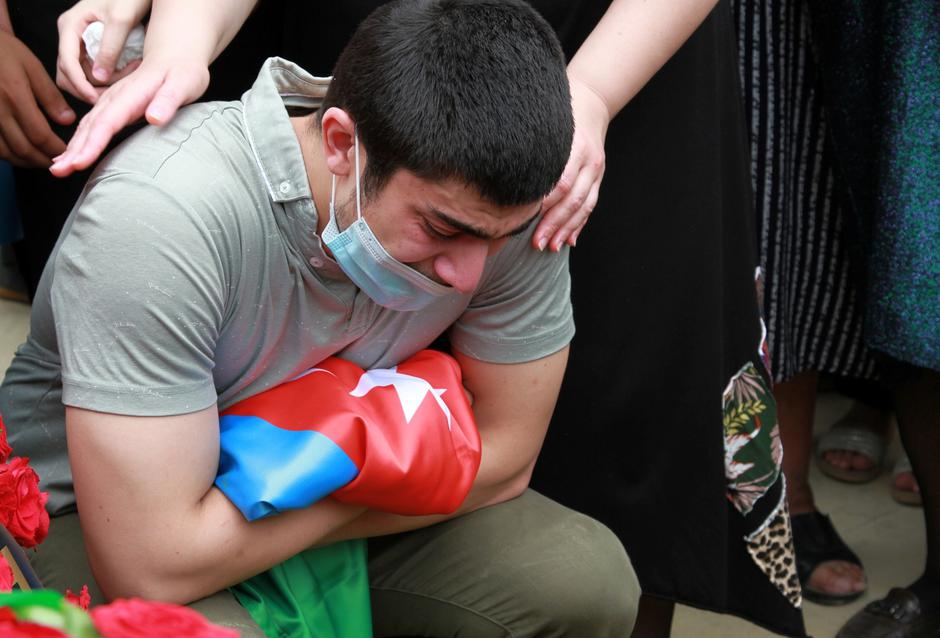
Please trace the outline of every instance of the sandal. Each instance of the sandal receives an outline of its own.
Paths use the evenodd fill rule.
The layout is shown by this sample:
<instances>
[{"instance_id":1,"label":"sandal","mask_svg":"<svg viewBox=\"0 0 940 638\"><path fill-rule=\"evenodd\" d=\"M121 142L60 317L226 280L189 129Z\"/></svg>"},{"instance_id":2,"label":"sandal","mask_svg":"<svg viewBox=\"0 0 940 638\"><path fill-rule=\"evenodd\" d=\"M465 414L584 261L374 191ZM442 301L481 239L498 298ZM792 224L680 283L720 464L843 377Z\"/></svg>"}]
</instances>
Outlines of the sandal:
<instances>
[{"instance_id":1,"label":"sandal","mask_svg":"<svg viewBox=\"0 0 940 638\"><path fill-rule=\"evenodd\" d=\"M822 563L830 561L843 561L863 567L860 559L841 539L833 526L829 517L815 511L791 516L791 522L794 546L796 554L796 567L804 598L816 603L826 605L842 605L855 600L861 596L865 590L843 594L834 594L808 587L807 584L814 570Z\"/></svg>"},{"instance_id":2,"label":"sandal","mask_svg":"<svg viewBox=\"0 0 940 638\"><path fill-rule=\"evenodd\" d=\"M918 491L907 490L899 488L893 483L897 476L905 473L912 472L912 467L909 459L906 453L902 453L896 462L893 471L891 493L894 500L899 503L911 506L923 506L922 494Z\"/></svg>"},{"instance_id":3,"label":"sandal","mask_svg":"<svg viewBox=\"0 0 940 638\"><path fill-rule=\"evenodd\" d=\"M848 483L868 483L881 473L886 451L886 435L872 429L871 421L864 418L864 414L853 408L850 412L833 424L828 431L820 436L817 444L815 457L820 470L829 477ZM868 457L873 463L872 467L863 470L842 468L828 463L823 453L832 451L848 451Z\"/></svg>"}]
</instances>

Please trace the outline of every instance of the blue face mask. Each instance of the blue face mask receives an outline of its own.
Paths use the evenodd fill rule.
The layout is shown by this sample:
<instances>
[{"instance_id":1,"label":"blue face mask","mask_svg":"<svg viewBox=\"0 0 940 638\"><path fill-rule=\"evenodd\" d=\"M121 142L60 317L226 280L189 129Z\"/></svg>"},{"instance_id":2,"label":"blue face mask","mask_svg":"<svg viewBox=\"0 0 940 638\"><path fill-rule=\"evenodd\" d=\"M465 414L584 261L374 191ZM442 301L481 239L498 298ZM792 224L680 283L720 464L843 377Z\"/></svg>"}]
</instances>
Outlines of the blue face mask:
<instances>
[{"instance_id":1,"label":"blue face mask","mask_svg":"<svg viewBox=\"0 0 940 638\"><path fill-rule=\"evenodd\" d=\"M350 280L375 302L384 307L399 311L416 311L426 307L432 302L454 292L453 288L439 284L390 256L374 235L361 213L359 167L358 136L356 132L354 140L356 203L357 219L344 230L339 232L335 211L335 198L336 176L332 178L329 221L322 234L322 239L337 263Z\"/></svg>"}]
</instances>

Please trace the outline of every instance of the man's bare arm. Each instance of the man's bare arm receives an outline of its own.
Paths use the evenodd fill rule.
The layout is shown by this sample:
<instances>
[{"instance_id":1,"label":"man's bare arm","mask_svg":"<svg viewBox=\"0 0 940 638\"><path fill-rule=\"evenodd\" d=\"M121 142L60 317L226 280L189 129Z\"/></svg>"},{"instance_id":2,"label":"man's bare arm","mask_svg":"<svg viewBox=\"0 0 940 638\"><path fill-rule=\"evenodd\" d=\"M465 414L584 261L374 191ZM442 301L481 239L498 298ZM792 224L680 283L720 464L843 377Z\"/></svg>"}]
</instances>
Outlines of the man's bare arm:
<instances>
[{"instance_id":1,"label":"man's bare arm","mask_svg":"<svg viewBox=\"0 0 940 638\"><path fill-rule=\"evenodd\" d=\"M218 415L215 407L191 414L168 417L131 417L67 408L66 418L69 453L89 559L99 585L111 597L135 595L181 603L190 602L258 573L313 544L328 532L363 512L363 508L328 501L250 524L217 488L212 487L219 461Z\"/></svg>"},{"instance_id":2,"label":"man's bare arm","mask_svg":"<svg viewBox=\"0 0 940 638\"><path fill-rule=\"evenodd\" d=\"M327 499L308 508L249 523L213 484L219 462L218 417L215 407L191 414L171 417L131 417L67 408L66 419L69 451L88 554L97 582L110 597L136 595L183 603L203 597L259 572L312 545L343 539L387 534L428 525L445 517L399 517L342 504ZM512 498L526 488L554 406L567 357L567 349L540 360L516 365L489 364L458 355L468 388L475 396L474 408L483 442L483 461L475 486L461 512Z\"/></svg>"}]
</instances>

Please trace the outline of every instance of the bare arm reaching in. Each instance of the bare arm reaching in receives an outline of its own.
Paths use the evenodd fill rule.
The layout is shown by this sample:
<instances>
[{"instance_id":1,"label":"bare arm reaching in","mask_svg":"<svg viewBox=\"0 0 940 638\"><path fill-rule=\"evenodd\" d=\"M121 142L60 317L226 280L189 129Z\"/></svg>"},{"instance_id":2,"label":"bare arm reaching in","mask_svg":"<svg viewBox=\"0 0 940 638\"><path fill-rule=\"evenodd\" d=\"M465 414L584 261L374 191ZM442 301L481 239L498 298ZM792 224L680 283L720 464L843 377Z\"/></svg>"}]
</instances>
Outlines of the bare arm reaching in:
<instances>
[{"instance_id":1,"label":"bare arm reaching in","mask_svg":"<svg viewBox=\"0 0 940 638\"><path fill-rule=\"evenodd\" d=\"M673 0L669 2L648 2L641 0L614 0L601 20L579 49L569 64L568 69L576 127L571 156L559 183L545 201L543 217L533 237L533 244L540 249L558 250L565 243L574 245L596 203L605 167L604 142L609 122L640 90L680 47L717 4L717 0Z\"/></svg>"}]
</instances>

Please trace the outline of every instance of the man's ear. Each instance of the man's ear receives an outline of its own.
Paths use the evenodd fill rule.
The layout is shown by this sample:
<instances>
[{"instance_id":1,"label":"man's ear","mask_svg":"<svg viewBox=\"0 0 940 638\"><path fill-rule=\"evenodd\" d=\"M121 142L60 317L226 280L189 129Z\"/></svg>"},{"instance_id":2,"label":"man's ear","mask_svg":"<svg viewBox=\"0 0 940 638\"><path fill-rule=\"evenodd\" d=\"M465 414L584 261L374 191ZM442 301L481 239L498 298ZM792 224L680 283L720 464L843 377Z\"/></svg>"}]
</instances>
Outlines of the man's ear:
<instances>
[{"instance_id":1,"label":"man's ear","mask_svg":"<svg viewBox=\"0 0 940 638\"><path fill-rule=\"evenodd\" d=\"M323 115L321 121L321 140L323 153L327 166L331 173L337 176L346 176L352 173L354 165L353 148L355 137L355 123L348 113L337 107L330 107Z\"/></svg>"}]
</instances>

